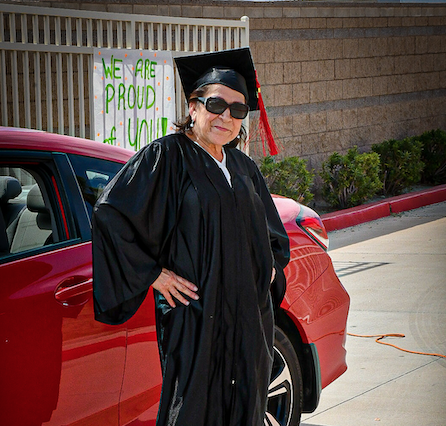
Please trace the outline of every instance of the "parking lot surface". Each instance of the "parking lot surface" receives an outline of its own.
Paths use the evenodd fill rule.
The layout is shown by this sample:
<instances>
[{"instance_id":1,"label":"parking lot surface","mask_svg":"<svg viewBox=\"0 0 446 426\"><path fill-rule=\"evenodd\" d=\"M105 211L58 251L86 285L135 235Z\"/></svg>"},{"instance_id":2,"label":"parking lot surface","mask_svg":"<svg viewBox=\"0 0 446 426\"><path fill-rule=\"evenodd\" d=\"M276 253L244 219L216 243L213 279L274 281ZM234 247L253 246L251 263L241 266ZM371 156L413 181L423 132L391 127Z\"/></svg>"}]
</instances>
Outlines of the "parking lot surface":
<instances>
[{"instance_id":1,"label":"parking lot surface","mask_svg":"<svg viewBox=\"0 0 446 426\"><path fill-rule=\"evenodd\" d=\"M446 202L443 202L330 233L330 254L339 277L351 296L351 308L348 321L348 332L352 334L371 335L393 333L405 334L404 338L389 337L383 340L409 350L446 355ZM348 371L323 391L318 409L314 413L302 415L302 426L442 426L446 425L446 358L408 353L375 342L375 338L356 337L348 335L346 344Z\"/></svg>"}]
</instances>

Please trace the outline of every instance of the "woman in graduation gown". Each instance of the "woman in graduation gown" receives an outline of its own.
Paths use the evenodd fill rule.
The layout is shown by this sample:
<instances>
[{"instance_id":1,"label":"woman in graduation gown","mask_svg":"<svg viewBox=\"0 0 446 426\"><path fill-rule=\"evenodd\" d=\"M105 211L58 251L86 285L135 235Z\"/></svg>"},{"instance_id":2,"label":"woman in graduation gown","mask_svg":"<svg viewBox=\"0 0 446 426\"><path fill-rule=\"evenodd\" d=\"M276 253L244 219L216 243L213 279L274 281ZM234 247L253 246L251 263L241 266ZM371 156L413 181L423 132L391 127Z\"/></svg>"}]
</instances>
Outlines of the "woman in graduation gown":
<instances>
[{"instance_id":1,"label":"woman in graduation gown","mask_svg":"<svg viewBox=\"0 0 446 426\"><path fill-rule=\"evenodd\" d=\"M268 388L273 359L274 322L273 301L279 305L285 290L283 270L289 260L289 241L265 182L254 162L235 147L243 134L242 121L249 109L257 108L255 73L249 48L179 58L176 63L189 104L189 115L176 133L159 139L137 152L107 187L95 207L93 217L94 294L96 319L107 324L120 324L129 319L141 305L151 285L154 290L158 341L163 377L163 382L157 426L260 426L264 424Z\"/></svg>"}]
</instances>

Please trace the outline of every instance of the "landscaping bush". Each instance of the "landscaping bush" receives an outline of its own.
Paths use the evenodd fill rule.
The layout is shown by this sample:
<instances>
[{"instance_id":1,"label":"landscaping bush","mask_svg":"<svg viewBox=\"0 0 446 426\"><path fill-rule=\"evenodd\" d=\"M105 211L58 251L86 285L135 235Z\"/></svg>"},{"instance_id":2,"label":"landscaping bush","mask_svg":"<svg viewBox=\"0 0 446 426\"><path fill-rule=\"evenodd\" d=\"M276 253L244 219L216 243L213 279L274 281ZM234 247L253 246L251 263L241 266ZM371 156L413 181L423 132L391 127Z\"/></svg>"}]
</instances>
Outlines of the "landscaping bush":
<instances>
[{"instance_id":1,"label":"landscaping bush","mask_svg":"<svg viewBox=\"0 0 446 426\"><path fill-rule=\"evenodd\" d=\"M422 175L422 180L424 183L436 185L446 183L446 132L442 130L439 129L426 132L416 138L423 143L421 159L425 165Z\"/></svg>"},{"instance_id":2,"label":"landscaping bush","mask_svg":"<svg viewBox=\"0 0 446 426\"><path fill-rule=\"evenodd\" d=\"M378 153L366 153L360 154L356 146L347 152L344 156L335 151L322 165L322 169L319 173L323 181L322 194L325 200L334 208L346 208L359 205L373 197L382 187L382 183L379 178L380 164Z\"/></svg>"},{"instance_id":3,"label":"landscaping bush","mask_svg":"<svg viewBox=\"0 0 446 426\"><path fill-rule=\"evenodd\" d=\"M407 138L400 140L391 139L378 144L372 145L372 150L380 155L381 169L380 176L383 183L383 191L384 195L397 195L402 193L404 189L410 188L411 186L420 182L424 164L421 159L422 146L422 142L414 138Z\"/></svg>"},{"instance_id":4,"label":"landscaping bush","mask_svg":"<svg viewBox=\"0 0 446 426\"><path fill-rule=\"evenodd\" d=\"M304 204L308 204L313 199L314 195L310 192L310 188L313 182L314 175L313 170L308 171L306 167L306 160L295 157L288 157L281 161L276 162L274 158L270 156L262 159L260 166L261 171L271 192L275 194L291 198Z\"/></svg>"}]
</instances>

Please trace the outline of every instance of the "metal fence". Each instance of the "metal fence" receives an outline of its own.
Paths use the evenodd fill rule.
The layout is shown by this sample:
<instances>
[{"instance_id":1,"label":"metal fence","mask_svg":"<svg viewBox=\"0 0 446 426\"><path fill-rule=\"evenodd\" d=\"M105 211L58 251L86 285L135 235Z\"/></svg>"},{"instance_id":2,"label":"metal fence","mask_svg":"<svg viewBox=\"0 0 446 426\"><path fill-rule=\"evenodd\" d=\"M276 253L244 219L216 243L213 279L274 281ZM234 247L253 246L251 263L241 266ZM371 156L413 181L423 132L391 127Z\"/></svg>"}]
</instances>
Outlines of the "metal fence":
<instances>
[{"instance_id":1,"label":"metal fence","mask_svg":"<svg viewBox=\"0 0 446 426\"><path fill-rule=\"evenodd\" d=\"M0 95L1 125L30 128L94 139L93 114L92 76L93 70L93 51L94 47L107 48L165 50L172 51L174 56L196 52L208 52L245 46L249 46L249 19L243 16L240 21L226 20L149 16L85 11L0 4ZM177 117L181 116L184 109L178 75L176 81Z\"/></svg>"}]
</instances>

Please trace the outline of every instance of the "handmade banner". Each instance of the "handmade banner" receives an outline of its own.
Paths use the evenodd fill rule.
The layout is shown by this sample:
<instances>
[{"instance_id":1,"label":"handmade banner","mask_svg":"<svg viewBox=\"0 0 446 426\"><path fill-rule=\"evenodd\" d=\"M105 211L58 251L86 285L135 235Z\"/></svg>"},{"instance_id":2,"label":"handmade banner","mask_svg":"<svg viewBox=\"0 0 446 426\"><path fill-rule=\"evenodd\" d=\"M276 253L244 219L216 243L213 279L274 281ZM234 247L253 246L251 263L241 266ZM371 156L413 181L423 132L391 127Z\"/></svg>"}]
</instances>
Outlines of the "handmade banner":
<instances>
[{"instance_id":1,"label":"handmade banner","mask_svg":"<svg viewBox=\"0 0 446 426\"><path fill-rule=\"evenodd\" d=\"M174 131L175 111L175 98L173 64L171 52L167 51L159 51L94 48L94 72L93 76L95 140L107 143L136 151L158 138Z\"/></svg>"}]
</instances>

